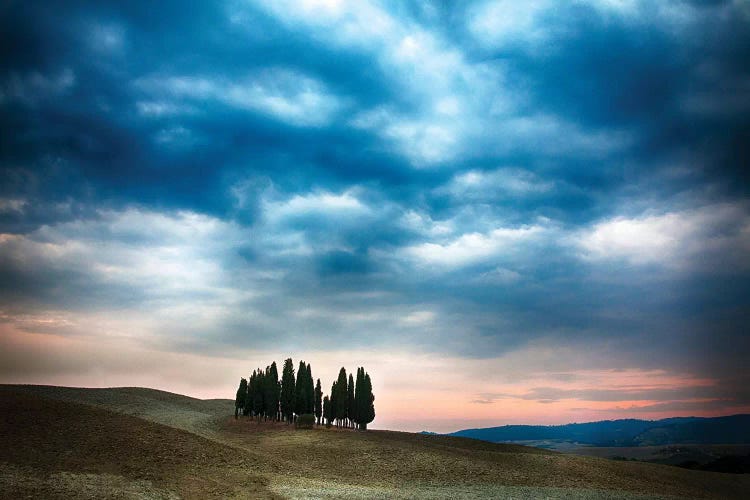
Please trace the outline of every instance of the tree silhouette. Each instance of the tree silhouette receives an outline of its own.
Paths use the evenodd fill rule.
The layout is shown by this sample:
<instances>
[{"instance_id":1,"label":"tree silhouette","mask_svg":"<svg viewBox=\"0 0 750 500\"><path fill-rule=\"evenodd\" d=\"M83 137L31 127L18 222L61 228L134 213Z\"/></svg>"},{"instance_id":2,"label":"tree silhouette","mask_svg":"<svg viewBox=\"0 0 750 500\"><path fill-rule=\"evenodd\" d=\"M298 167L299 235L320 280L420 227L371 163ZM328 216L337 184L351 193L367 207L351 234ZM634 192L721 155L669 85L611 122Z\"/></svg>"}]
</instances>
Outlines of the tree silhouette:
<instances>
[{"instance_id":1,"label":"tree silhouette","mask_svg":"<svg viewBox=\"0 0 750 500\"><path fill-rule=\"evenodd\" d=\"M247 380L242 377L236 393L235 404L235 419L237 419L239 412L244 409L245 405L245 401L247 393Z\"/></svg>"},{"instance_id":2,"label":"tree silhouette","mask_svg":"<svg viewBox=\"0 0 750 500\"><path fill-rule=\"evenodd\" d=\"M347 379L345 367L341 367L336 384L336 394L334 412L335 410L335 417L340 425L342 425L347 417Z\"/></svg>"},{"instance_id":3,"label":"tree silhouette","mask_svg":"<svg viewBox=\"0 0 750 500\"><path fill-rule=\"evenodd\" d=\"M364 372L363 386L362 407L363 409L361 414L358 413L360 428L364 430L367 430L367 425L373 421L375 417L374 403L375 397L372 391L372 386L370 377L368 373Z\"/></svg>"},{"instance_id":4,"label":"tree silhouette","mask_svg":"<svg viewBox=\"0 0 750 500\"><path fill-rule=\"evenodd\" d=\"M307 373L307 366L304 361L300 361L296 379L295 390L294 412L298 415L306 413L307 401L306 383Z\"/></svg>"},{"instance_id":5,"label":"tree silhouette","mask_svg":"<svg viewBox=\"0 0 750 500\"><path fill-rule=\"evenodd\" d=\"M355 390L355 398L356 416L356 420L358 428L361 428L361 423L362 417L365 413L364 392L364 368L360 366L357 370Z\"/></svg>"},{"instance_id":6,"label":"tree silhouette","mask_svg":"<svg viewBox=\"0 0 750 500\"><path fill-rule=\"evenodd\" d=\"M260 369L256 369L252 374L248 383L248 388L249 404L253 416L257 417L258 421L260 421L264 410L264 390L265 380L264 372Z\"/></svg>"},{"instance_id":7,"label":"tree silhouette","mask_svg":"<svg viewBox=\"0 0 750 500\"><path fill-rule=\"evenodd\" d=\"M323 413L323 419L324 417L326 427L330 427L332 419L333 419L332 414L332 407L331 402L328 396L325 396L322 401Z\"/></svg>"},{"instance_id":8,"label":"tree silhouette","mask_svg":"<svg viewBox=\"0 0 750 500\"><path fill-rule=\"evenodd\" d=\"M281 411L284 419L286 419L287 423L291 423L294 411L295 400L295 376L292 358L289 358L285 360L282 372L281 391L281 399L280 403L281 407Z\"/></svg>"},{"instance_id":9,"label":"tree silhouette","mask_svg":"<svg viewBox=\"0 0 750 500\"><path fill-rule=\"evenodd\" d=\"M306 394L305 398L306 402L306 405L304 413L309 414L314 414L315 408L315 393L314 382L311 369L311 365L309 362L307 365L304 390Z\"/></svg>"},{"instance_id":10,"label":"tree silhouette","mask_svg":"<svg viewBox=\"0 0 750 500\"><path fill-rule=\"evenodd\" d=\"M264 411L266 418L275 421L279 419L279 407L280 385L278 378L278 373L276 364L274 360L270 366L266 368L264 391Z\"/></svg>"},{"instance_id":11,"label":"tree silhouette","mask_svg":"<svg viewBox=\"0 0 750 500\"><path fill-rule=\"evenodd\" d=\"M308 415L319 425L323 422L328 426L335 423L337 427L346 427L364 429L375 419L374 398L370 376L363 367L357 368L356 380L353 373L348 375L345 367L341 367L336 380L332 383L330 395L324 397L320 379L315 383L312 374L311 365L301 360L296 377L292 358L287 358L284 362L280 381L275 360L263 370L259 368L253 371L250 377L241 379L235 398L235 419L240 413L257 417L258 422L265 420L295 422L295 416Z\"/></svg>"},{"instance_id":12,"label":"tree silhouette","mask_svg":"<svg viewBox=\"0 0 750 500\"><path fill-rule=\"evenodd\" d=\"M348 382L347 387L347 402L346 407L348 426L353 428L356 420L355 393L355 387L353 378L352 374L349 374Z\"/></svg>"},{"instance_id":13,"label":"tree silhouette","mask_svg":"<svg viewBox=\"0 0 750 500\"><path fill-rule=\"evenodd\" d=\"M323 396L320 379L318 377L315 389L315 398L314 413L316 417L317 421L317 425L321 425L321 417L323 413L322 404L323 400Z\"/></svg>"},{"instance_id":14,"label":"tree silhouette","mask_svg":"<svg viewBox=\"0 0 750 500\"><path fill-rule=\"evenodd\" d=\"M333 381L331 389L330 404L330 416L329 421L334 422L338 425L336 410L337 404L338 394L337 381Z\"/></svg>"}]
</instances>

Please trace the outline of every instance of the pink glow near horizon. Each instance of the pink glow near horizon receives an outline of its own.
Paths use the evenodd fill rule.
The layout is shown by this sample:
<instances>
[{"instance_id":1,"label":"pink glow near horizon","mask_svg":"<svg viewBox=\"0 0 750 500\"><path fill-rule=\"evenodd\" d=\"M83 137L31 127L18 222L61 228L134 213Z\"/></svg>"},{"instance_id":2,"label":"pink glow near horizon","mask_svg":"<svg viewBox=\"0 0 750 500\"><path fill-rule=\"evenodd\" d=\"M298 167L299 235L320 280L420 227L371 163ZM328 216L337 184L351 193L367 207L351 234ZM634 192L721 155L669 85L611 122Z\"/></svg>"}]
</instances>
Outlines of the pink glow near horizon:
<instances>
[{"instance_id":1,"label":"pink glow near horizon","mask_svg":"<svg viewBox=\"0 0 750 500\"><path fill-rule=\"evenodd\" d=\"M475 359L396 352L386 354L366 351L345 351L299 353L252 352L236 358L161 351L144 348L130 339L78 338L22 332L5 323L0 326L0 346L5 353L5 368L0 374L0 382L90 387L144 386L204 399L233 397L239 378L275 360L280 366L285 357L292 357L296 366L301 358L312 364L314 378L320 378L325 394L342 364L350 371L364 365L373 378L377 417L372 427L411 431L427 430L445 432L466 428L512 424L556 424L622 418L656 419L673 416L713 416L731 413L750 412L750 407L722 406L716 397L681 397L677 402L686 407L648 408L671 401L643 397L628 399L628 394L660 390L712 388L716 382L708 379L656 370L596 370L546 371L530 363L530 371L520 376L512 369L520 361L544 355L531 349L505 358ZM612 402L586 398L587 391L611 391L623 395ZM539 389L564 395L553 400L545 400L532 392ZM577 391L567 398L566 391ZM7 366L8 360L16 366Z\"/></svg>"}]
</instances>

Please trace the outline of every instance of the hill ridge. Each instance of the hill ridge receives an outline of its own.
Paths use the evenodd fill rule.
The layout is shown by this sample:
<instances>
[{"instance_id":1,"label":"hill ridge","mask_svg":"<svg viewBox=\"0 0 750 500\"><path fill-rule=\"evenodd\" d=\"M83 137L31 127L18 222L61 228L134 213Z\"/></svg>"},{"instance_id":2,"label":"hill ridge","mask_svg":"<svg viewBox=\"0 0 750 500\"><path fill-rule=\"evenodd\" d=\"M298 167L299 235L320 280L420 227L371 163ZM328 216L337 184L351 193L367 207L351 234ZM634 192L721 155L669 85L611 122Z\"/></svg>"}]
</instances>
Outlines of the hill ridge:
<instances>
[{"instance_id":1,"label":"hill ridge","mask_svg":"<svg viewBox=\"0 0 750 500\"><path fill-rule=\"evenodd\" d=\"M750 414L737 414L717 417L672 417L656 420L630 419L619 419L555 425L530 425L518 424L481 428L464 429L446 434L496 442L530 441L543 439L564 440L598 446L630 446L687 443L704 443L745 444L750 443Z\"/></svg>"}]
</instances>

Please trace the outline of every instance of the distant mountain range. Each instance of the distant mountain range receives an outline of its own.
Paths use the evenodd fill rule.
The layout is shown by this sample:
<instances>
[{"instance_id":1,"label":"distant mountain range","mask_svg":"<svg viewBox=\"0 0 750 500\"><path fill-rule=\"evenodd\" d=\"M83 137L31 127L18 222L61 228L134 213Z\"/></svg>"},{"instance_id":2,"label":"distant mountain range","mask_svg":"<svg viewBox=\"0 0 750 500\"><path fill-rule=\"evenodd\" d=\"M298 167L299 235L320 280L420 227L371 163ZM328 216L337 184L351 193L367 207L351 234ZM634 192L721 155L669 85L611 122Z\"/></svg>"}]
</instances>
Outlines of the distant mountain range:
<instances>
[{"instance_id":1,"label":"distant mountain range","mask_svg":"<svg viewBox=\"0 0 750 500\"><path fill-rule=\"evenodd\" d=\"M550 440L566 441L597 446L640 446L678 444L750 444L750 414L705 418L699 417L677 417L653 421L632 419L613 420L552 426L512 425L497 427L461 430L447 435L471 438L498 443L507 442Z\"/></svg>"}]
</instances>

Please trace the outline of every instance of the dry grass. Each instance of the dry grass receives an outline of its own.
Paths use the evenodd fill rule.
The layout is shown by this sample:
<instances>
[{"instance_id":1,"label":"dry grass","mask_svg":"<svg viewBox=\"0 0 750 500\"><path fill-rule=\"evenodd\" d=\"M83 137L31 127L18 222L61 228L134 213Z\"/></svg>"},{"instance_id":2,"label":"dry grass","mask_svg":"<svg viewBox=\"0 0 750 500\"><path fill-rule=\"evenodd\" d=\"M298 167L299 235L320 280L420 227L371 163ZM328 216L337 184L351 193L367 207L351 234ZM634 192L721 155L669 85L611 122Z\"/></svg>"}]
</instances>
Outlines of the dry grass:
<instances>
[{"instance_id":1,"label":"dry grass","mask_svg":"<svg viewBox=\"0 0 750 500\"><path fill-rule=\"evenodd\" d=\"M291 498L736 498L750 498L749 476L692 471L666 466L582 457L515 445L501 445L459 438L384 431L361 432L331 429L295 430L285 424L255 422L231 417L231 400L202 401L163 392L136 388L96 390L22 386L0 390L4 413L36 405L34 410L25 412L24 420L37 421L33 426L22 419L5 419L0 435L21 453L0 452L0 458L15 477L33 477L34 471L46 471L47 485L58 485L66 491L89 491L107 483L124 496L167 498L173 493L186 497L268 496L274 493ZM59 432L72 427L69 439L49 436L41 442L31 435L40 431L39 421ZM57 456L71 447L77 450L74 454ZM71 402L86 402L88 408ZM33 448L27 439L36 439Z\"/></svg>"},{"instance_id":2,"label":"dry grass","mask_svg":"<svg viewBox=\"0 0 750 500\"><path fill-rule=\"evenodd\" d=\"M70 498L73 491L80 492L80 497L148 497L221 498L234 497L243 498L274 497L267 488L267 479L252 472L252 465L245 455L231 448L184 431L85 405L48 399L12 390L3 390L0 394L0 462L2 469L0 476L0 498Z\"/></svg>"}]
</instances>

